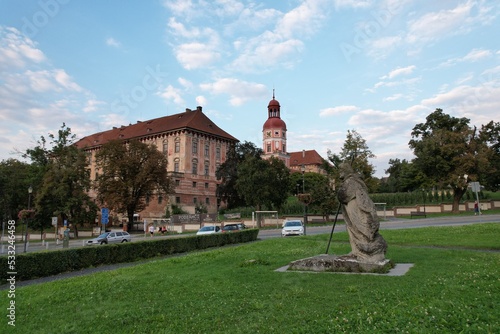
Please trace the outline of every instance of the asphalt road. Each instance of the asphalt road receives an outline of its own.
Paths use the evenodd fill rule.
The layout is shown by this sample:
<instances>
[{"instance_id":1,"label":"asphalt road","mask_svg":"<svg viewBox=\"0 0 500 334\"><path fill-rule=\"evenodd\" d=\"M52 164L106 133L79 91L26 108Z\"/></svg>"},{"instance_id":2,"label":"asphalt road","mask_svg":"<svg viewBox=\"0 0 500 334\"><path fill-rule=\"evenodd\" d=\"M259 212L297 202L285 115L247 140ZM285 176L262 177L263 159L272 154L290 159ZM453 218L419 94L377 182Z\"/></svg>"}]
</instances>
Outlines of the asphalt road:
<instances>
[{"instance_id":1,"label":"asphalt road","mask_svg":"<svg viewBox=\"0 0 500 334\"><path fill-rule=\"evenodd\" d=\"M403 219L397 219L381 222L380 230L415 228L434 226L450 226L465 225L481 223L491 223L500 222L500 215L483 215L481 216L469 216L433 218ZM85 269L80 271L65 273L53 276L36 279L29 281L24 281L16 282L16 286L24 286L68 278L78 276L125 267L137 265L146 261L151 261L156 259L148 259L148 260L129 263L123 263L112 265ZM259 239L265 239L281 237L281 229L263 229L259 231ZM328 226L320 226L310 227L306 230L308 235L331 233L332 225ZM81 247L83 242L81 240L71 241L71 247ZM336 225L335 233L345 231L345 225ZM142 240L150 238L149 236L134 236L132 240ZM157 236L153 238L163 238L178 237L178 235L170 235L166 236ZM0 285L0 291L8 288L8 284ZM36 247L32 247L29 251L36 251ZM184 234L181 236L188 236L192 234ZM20 251L23 245L19 244Z\"/></svg>"},{"instance_id":2,"label":"asphalt road","mask_svg":"<svg viewBox=\"0 0 500 334\"><path fill-rule=\"evenodd\" d=\"M476 216L472 215L470 216L454 216L435 218L424 218L402 219L393 219L381 222L380 227L381 231L388 229L397 229L416 228L434 226L443 226L464 225L480 223L495 222L500 222L500 215L482 215ZM259 232L259 239L265 239L277 237L281 237L281 229L264 229ZM309 235L331 233L332 225L327 226L311 227L306 228L306 234ZM335 226L334 233L346 231L345 224Z\"/></svg>"},{"instance_id":3,"label":"asphalt road","mask_svg":"<svg viewBox=\"0 0 500 334\"><path fill-rule=\"evenodd\" d=\"M500 222L500 214L495 215L463 216L454 216L435 218L392 219L380 222L380 230L389 229L394 229L415 228L433 226L443 226L462 225L491 222ZM49 246L42 245L40 241L36 241L30 243L26 250L29 252L39 251L49 249L62 249L62 241L57 244L53 241L49 242ZM275 228L273 229L262 229L259 233L259 239L265 239L281 237L281 228ZM306 227L306 235L313 235L318 234L331 233L332 225L308 227ZM70 240L69 247L82 247L84 242L89 239ZM132 235L132 241L145 240L151 239L150 235ZM163 236L155 236L152 238L165 238L189 236L193 234L170 234ZM16 253L20 253L24 252L24 243L18 240L15 245L16 247ZM335 227L334 233L345 231L345 224L340 224ZM7 244L4 243L4 255L7 251ZM100 246L91 246L95 248Z\"/></svg>"}]
</instances>

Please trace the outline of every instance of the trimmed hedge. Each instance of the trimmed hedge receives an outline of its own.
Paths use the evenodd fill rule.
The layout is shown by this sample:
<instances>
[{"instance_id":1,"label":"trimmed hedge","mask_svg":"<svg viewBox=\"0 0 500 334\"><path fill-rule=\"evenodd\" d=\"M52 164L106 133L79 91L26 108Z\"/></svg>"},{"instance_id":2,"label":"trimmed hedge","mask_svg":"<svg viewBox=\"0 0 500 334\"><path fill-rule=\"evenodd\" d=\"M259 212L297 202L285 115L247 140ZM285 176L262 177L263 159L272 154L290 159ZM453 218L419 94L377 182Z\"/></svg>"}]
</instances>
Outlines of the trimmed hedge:
<instances>
[{"instance_id":1,"label":"trimmed hedge","mask_svg":"<svg viewBox=\"0 0 500 334\"><path fill-rule=\"evenodd\" d=\"M250 229L232 233L222 233L187 237L156 239L126 243L86 247L18 254L16 256L15 270L17 281L34 279L87 268L110 264L130 262L153 257L182 253L233 244L255 241L258 235L259 229ZM3 269L0 277L2 284L11 276L6 273L13 270L8 270L8 256L1 256L0 263Z\"/></svg>"}]
</instances>

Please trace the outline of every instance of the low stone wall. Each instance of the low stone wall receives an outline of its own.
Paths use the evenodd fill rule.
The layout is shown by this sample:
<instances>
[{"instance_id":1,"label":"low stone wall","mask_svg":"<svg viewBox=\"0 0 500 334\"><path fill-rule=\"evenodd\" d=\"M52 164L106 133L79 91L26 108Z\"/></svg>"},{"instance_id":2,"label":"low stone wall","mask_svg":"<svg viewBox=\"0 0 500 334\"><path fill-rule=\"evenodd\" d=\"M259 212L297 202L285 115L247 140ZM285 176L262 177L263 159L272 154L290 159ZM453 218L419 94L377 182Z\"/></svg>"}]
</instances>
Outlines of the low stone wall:
<instances>
[{"instance_id":1,"label":"low stone wall","mask_svg":"<svg viewBox=\"0 0 500 334\"><path fill-rule=\"evenodd\" d=\"M428 205L417 205L409 207L395 207L391 210L386 211L388 212L392 212L393 216L401 216L410 215L410 213L416 211L416 212L437 213L447 213L452 212L452 204L448 203L435 205L436 204ZM483 211L500 208L500 201L496 200L491 200L489 201L484 201L480 202L480 207L481 211ZM462 212L472 211L474 208L474 201L468 201L470 202L460 203L459 206L459 211Z\"/></svg>"}]
</instances>

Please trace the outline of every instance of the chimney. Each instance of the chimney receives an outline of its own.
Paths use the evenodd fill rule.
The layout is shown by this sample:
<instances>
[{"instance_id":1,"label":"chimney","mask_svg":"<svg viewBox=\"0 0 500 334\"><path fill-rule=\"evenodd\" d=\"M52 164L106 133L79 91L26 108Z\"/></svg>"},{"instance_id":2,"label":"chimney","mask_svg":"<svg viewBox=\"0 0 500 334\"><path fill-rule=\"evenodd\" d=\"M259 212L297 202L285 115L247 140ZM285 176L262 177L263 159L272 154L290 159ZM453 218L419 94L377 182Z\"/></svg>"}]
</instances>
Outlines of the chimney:
<instances>
[{"instance_id":1,"label":"chimney","mask_svg":"<svg viewBox=\"0 0 500 334\"><path fill-rule=\"evenodd\" d=\"M201 112L202 110L202 106L198 106L197 105L196 110Z\"/></svg>"}]
</instances>

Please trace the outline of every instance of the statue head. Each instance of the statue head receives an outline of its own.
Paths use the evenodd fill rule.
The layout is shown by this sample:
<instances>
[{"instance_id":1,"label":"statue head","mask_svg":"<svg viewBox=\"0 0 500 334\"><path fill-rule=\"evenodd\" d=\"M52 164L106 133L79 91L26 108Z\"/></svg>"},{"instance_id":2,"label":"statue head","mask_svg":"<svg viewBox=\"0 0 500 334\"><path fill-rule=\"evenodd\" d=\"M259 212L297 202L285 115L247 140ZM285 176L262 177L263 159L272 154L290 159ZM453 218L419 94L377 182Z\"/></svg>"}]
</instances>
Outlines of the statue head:
<instances>
[{"instance_id":1,"label":"statue head","mask_svg":"<svg viewBox=\"0 0 500 334\"><path fill-rule=\"evenodd\" d=\"M355 174L355 173L351 165L347 162L342 162L339 167L339 173L340 179L345 179L350 176Z\"/></svg>"}]
</instances>

